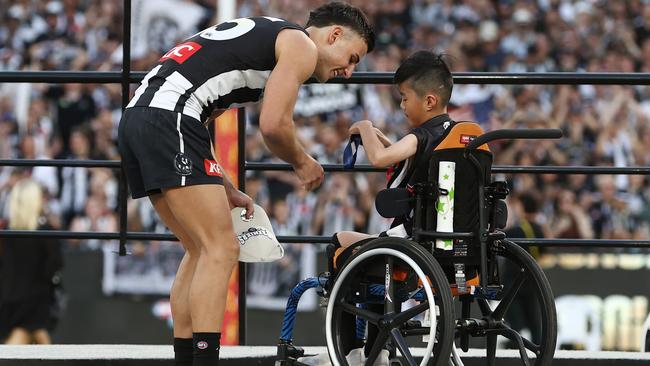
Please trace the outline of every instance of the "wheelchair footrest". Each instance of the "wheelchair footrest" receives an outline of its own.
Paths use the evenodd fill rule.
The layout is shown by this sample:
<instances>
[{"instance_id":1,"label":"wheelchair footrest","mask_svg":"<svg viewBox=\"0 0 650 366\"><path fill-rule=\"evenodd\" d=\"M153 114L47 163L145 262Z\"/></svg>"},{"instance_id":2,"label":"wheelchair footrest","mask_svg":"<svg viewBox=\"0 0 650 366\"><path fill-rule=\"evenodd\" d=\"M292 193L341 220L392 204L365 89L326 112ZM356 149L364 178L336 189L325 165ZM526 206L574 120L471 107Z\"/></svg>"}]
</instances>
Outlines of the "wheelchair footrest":
<instances>
[{"instance_id":1,"label":"wheelchair footrest","mask_svg":"<svg viewBox=\"0 0 650 366\"><path fill-rule=\"evenodd\" d=\"M277 346L277 350L276 365L302 365L296 360L300 357L304 356L304 349L300 347L294 345L289 341L284 340L280 340Z\"/></svg>"}]
</instances>

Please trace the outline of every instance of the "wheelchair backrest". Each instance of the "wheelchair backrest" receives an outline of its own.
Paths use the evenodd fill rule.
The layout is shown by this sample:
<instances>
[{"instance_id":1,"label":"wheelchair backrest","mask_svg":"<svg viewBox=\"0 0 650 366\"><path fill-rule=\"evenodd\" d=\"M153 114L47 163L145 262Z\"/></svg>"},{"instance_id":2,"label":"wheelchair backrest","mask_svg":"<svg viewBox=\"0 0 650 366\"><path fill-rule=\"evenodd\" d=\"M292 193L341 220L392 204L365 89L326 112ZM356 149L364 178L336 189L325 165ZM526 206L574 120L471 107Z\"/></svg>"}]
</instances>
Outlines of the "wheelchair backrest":
<instances>
[{"instance_id":1,"label":"wheelchair backrest","mask_svg":"<svg viewBox=\"0 0 650 366\"><path fill-rule=\"evenodd\" d=\"M492 159L492 155L486 143L469 153L475 157L479 164L478 170L469 158L464 155L467 144L475 138L484 133L482 129L476 122L457 122L447 133L441 142L437 145L429 162L428 178L431 183L438 183L439 188L443 189L436 202L426 205L426 219L424 223L425 230L438 231L471 232L478 229L479 221L479 209L483 208L485 204L479 203L478 191L490 182ZM449 219L448 212L450 198L453 202L453 229L441 230L437 221ZM453 181L451 187L447 181L451 179ZM448 197L444 197L446 189Z\"/></svg>"}]
</instances>

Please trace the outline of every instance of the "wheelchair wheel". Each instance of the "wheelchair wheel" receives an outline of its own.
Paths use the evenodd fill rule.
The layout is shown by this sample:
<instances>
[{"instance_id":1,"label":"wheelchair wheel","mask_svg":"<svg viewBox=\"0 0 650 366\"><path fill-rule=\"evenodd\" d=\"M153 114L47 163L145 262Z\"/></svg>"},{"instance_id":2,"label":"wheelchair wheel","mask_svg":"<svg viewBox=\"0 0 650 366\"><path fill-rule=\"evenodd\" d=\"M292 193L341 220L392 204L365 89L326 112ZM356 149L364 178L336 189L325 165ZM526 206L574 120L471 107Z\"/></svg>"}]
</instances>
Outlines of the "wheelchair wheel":
<instances>
[{"instance_id":1,"label":"wheelchair wheel","mask_svg":"<svg viewBox=\"0 0 650 366\"><path fill-rule=\"evenodd\" d=\"M362 246L358 252L352 255L338 273L331 290L326 317L326 336L328 351L333 365L349 366L345 357L350 349L350 322L362 320L368 323L368 356L365 361L365 365L372 365L385 348L394 357L397 349L401 354L402 365L448 365L453 339L454 326L453 301L449 285L442 269L433 256L417 243L402 238L379 238ZM417 363L412 351L416 348L424 349L422 361ZM372 341L370 335L371 326L374 331ZM405 303L411 303L407 310Z\"/></svg>"},{"instance_id":2,"label":"wheelchair wheel","mask_svg":"<svg viewBox=\"0 0 650 366\"><path fill-rule=\"evenodd\" d=\"M504 240L497 255L498 260L501 271L501 279L504 285L503 295L498 305L493 310L485 299L477 299L479 306L484 317L497 326L486 330L487 365L495 365L496 335L501 335L507 338L515 347L520 349L520 354L525 364L540 366L551 365L556 345L557 331L556 311L553 294L549 283L544 273L532 256L520 246L510 241ZM530 337L522 337L520 333L512 328L517 328L516 323L522 316L527 317L529 324L533 324ZM535 359L529 360L523 349L527 349L535 354ZM509 267L511 270L502 270Z\"/></svg>"}]
</instances>

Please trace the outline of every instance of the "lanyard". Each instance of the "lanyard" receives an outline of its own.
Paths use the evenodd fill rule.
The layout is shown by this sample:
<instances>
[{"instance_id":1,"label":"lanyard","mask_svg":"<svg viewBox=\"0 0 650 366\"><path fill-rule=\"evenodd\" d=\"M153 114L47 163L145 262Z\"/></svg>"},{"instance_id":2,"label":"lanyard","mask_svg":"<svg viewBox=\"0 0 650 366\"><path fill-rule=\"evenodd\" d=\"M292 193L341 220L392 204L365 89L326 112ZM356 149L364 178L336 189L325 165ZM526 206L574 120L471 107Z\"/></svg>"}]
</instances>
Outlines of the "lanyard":
<instances>
[{"instance_id":1,"label":"lanyard","mask_svg":"<svg viewBox=\"0 0 650 366\"><path fill-rule=\"evenodd\" d=\"M358 134L354 134L350 136L350 139L344 150L343 157L343 162L344 168L349 169L354 167L356 161L357 155L359 148L362 144L361 136Z\"/></svg>"}]
</instances>

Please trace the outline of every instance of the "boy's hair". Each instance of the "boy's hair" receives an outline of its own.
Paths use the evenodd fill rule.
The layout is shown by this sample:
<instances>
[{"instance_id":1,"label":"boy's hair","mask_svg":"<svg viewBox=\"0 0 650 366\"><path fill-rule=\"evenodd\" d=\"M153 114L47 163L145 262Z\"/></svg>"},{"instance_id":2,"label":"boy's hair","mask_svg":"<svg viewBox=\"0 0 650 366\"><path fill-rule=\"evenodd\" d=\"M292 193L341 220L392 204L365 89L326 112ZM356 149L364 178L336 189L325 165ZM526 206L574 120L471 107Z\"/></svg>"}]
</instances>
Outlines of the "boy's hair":
<instances>
[{"instance_id":1,"label":"boy's hair","mask_svg":"<svg viewBox=\"0 0 650 366\"><path fill-rule=\"evenodd\" d=\"M339 25L349 27L363 38L367 45L368 53L374 49L375 41L375 34L365 14L360 9L349 4L334 1L323 5L310 12L305 28L312 26L320 28L331 25Z\"/></svg>"},{"instance_id":2,"label":"boy's hair","mask_svg":"<svg viewBox=\"0 0 650 366\"><path fill-rule=\"evenodd\" d=\"M425 50L415 52L401 63L394 76L394 84L400 84L409 80L411 88L419 95L423 96L428 92L432 92L441 98L444 106L448 105L451 95L453 87L453 79L451 73L444 55Z\"/></svg>"}]
</instances>

